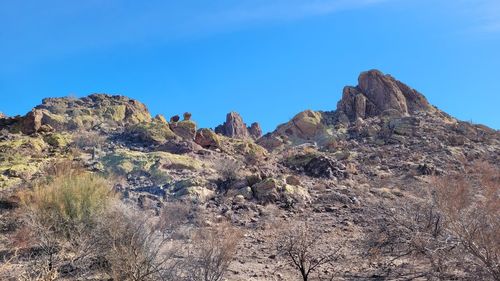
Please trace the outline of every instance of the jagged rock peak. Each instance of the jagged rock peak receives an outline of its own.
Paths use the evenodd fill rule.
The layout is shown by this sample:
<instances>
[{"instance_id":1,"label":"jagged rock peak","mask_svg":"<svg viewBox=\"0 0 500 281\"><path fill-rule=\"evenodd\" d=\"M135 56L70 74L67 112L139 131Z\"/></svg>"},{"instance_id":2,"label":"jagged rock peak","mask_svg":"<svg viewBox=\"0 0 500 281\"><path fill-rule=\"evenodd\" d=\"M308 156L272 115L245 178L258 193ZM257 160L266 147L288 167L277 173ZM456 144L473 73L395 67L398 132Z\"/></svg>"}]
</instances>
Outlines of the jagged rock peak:
<instances>
[{"instance_id":1,"label":"jagged rock peak","mask_svg":"<svg viewBox=\"0 0 500 281\"><path fill-rule=\"evenodd\" d=\"M252 123L250 127L247 128L250 135L253 139L259 139L262 135L262 128L261 128L259 123L255 122L253 123Z\"/></svg>"},{"instance_id":2,"label":"jagged rock peak","mask_svg":"<svg viewBox=\"0 0 500 281\"><path fill-rule=\"evenodd\" d=\"M254 123L249 127L247 127L242 118L240 114L236 112L231 112L226 115L226 121L222 124L216 127L215 130L216 133L221 134L228 137L242 139L248 138L250 137L254 139L258 139L262 135L262 131L258 123Z\"/></svg>"},{"instance_id":3,"label":"jagged rock peak","mask_svg":"<svg viewBox=\"0 0 500 281\"><path fill-rule=\"evenodd\" d=\"M6 118L7 117L4 113L0 112L0 119Z\"/></svg>"},{"instance_id":4,"label":"jagged rock peak","mask_svg":"<svg viewBox=\"0 0 500 281\"><path fill-rule=\"evenodd\" d=\"M420 93L389 75L384 75L381 71L375 70L371 70L361 73L358 79L358 86L354 87L348 86L344 88L342 97L337 106L337 111L346 115L352 121L358 118L363 119L387 113L405 116L411 115L419 111L425 111L432 112L436 109L431 106L425 97Z\"/></svg>"}]
</instances>

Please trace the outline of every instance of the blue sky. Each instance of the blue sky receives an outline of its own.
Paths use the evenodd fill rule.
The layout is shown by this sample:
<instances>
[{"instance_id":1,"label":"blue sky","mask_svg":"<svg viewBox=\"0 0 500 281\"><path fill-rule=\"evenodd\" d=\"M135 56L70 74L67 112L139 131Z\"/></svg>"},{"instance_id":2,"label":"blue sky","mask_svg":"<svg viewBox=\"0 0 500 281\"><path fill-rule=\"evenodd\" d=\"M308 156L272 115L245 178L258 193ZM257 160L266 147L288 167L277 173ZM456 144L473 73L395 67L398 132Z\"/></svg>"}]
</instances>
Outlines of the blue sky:
<instances>
[{"instance_id":1,"label":"blue sky","mask_svg":"<svg viewBox=\"0 0 500 281\"><path fill-rule=\"evenodd\" d=\"M267 132L304 109L333 110L341 96L343 85L356 85L360 71L376 68L392 75L425 94L432 104L461 119L500 129L500 1L496 0L222 0L148 1L90 0L82 1L60 0L34 1L0 0L0 111L9 115L24 114L46 97L74 95L83 96L96 92L127 95L145 102L153 114L161 113L168 117L190 111L200 127L213 127L223 121L228 111L239 111L247 123L259 121Z\"/></svg>"}]
</instances>

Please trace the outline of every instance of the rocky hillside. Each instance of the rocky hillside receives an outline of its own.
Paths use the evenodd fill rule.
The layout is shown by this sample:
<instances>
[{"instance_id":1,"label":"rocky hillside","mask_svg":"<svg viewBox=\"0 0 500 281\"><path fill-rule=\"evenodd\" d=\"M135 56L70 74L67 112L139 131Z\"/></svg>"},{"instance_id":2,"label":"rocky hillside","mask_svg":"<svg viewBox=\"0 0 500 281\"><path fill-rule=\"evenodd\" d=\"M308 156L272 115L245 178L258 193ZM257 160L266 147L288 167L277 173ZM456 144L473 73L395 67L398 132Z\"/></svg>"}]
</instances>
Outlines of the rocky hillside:
<instances>
[{"instance_id":1,"label":"rocky hillside","mask_svg":"<svg viewBox=\"0 0 500 281\"><path fill-rule=\"evenodd\" d=\"M458 120L431 105L422 94L392 77L375 70L361 73L356 87L346 86L335 111L303 111L264 137L258 122L247 126L237 112L228 113L225 122L214 129L198 128L190 113L172 116L169 120L160 115L153 117L141 102L121 96L95 94L82 98L48 98L24 116L8 117L0 115L0 187L6 196L19 189L28 188L31 183L46 176L48 166L64 159L81 165L87 170L115 178L115 189L121 193L123 201L153 215L159 215L164 205L176 200L198 204L208 213L224 218L247 233L240 243L239 253L226 280L295 280L292 270L279 262L268 263L274 259L272 247L265 244L267 232L264 226L272 216L283 223L306 218L322 232L333 233L343 241L347 253L338 264L343 275L334 280L352 280L380 276L390 267L393 273L428 266L425 262L410 265L406 262L397 264L388 262L392 257L388 254L378 264L364 256L362 242L367 233L373 232L386 218L385 212L399 206L401 202L417 202L433 177L459 173L464 170L464 164L480 160L500 167L500 132L484 126ZM387 280L398 279L388 274Z\"/></svg>"}]
</instances>

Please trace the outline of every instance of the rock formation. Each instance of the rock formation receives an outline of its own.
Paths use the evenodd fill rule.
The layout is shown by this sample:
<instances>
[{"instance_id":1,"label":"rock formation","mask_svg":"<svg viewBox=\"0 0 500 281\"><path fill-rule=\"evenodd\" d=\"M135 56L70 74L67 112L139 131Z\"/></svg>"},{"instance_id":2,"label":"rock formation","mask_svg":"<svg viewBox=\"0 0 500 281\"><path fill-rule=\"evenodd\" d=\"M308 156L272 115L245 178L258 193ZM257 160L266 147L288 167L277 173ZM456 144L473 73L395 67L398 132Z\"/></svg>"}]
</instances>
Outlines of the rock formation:
<instances>
[{"instance_id":1,"label":"rock formation","mask_svg":"<svg viewBox=\"0 0 500 281\"><path fill-rule=\"evenodd\" d=\"M366 72L361 73L358 79L358 86L354 87L348 86L344 88L342 99L337 106L337 111L341 114L345 114L349 120L353 121L359 118L363 119L384 114L397 114L401 116L406 116L411 115L419 111L426 111L431 112L435 110L429 103L423 95L392 77L377 70L371 70Z\"/></svg>"},{"instance_id":2,"label":"rock formation","mask_svg":"<svg viewBox=\"0 0 500 281\"><path fill-rule=\"evenodd\" d=\"M221 144L219 139L216 133L211 130L206 128L201 128L203 129L199 129L196 133L195 140L193 141L199 145L204 148L212 149L221 148Z\"/></svg>"},{"instance_id":3,"label":"rock formation","mask_svg":"<svg viewBox=\"0 0 500 281\"><path fill-rule=\"evenodd\" d=\"M255 122L254 123L253 122L249 128L248 126L248 131L250 136L254 139L259 139L262 135L262 130L259 123Z\"/></svg>"},{"instance_id":4,"label":"rock formation","mask_svg":"<svg viewBox=\"0 0 500 281\"><path fill-rule=\"evenodd\" d=\"M222 135L233 138L244 139L249 138L258 139L262 135L262 131L258 123L254 123L249 127L247 127L242 118L240 114L236 112L231 112L226 115L226 120L223 124L216 127L215 132Z\"/></svg>"},{"instance_id":5,"label":"rock formation","mask_svg":"<svg viewBox=\"0 0 500 281\"><path fill-rule=\"evenodd\" d=\"M97 126L103 129L110 127L133 125L138 123L151 121L151 116L145 105L135 100L122 96L115 96L103 94L94 94L80 99L74 98L47 98L42 101L42 104L36 107L24 117L16 118L11 119L11 128L27 134L32 134L37 132L43 127L48 128L52 128L57 131L74 130L87 130Z\"/></svg>"}]
</instances>

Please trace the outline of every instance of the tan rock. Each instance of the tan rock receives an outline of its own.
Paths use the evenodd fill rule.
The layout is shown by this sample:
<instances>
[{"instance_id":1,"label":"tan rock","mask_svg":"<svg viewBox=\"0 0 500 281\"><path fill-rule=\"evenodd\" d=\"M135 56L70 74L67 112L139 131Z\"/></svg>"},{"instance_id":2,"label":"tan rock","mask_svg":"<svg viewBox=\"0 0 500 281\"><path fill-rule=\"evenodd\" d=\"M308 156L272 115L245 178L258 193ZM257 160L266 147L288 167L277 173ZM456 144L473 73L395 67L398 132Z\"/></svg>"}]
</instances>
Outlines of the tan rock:
<instances>
[{"instance_id":1,"label":"tan rock","mask_svg":"<svg viewBox=\"0 0 500 281\"><path fill-rule=\"evenodd\" d=\"M194 141L196 143L204 148L213 149L220 148L221 146L220 141L216 133L211 130L206 128L202 128L197 131L195 137Z\"/></svg>"},{"instance_id":2,"label":"tan rock","mask_svg":"<svg viewBox=\"0 0 500 281\"><path fill-rule=\"evenodd\" d=\"M434 112L435 110L428 102L423 95L389 75L385 75L381 72L377 70L371 70L360 74L357 87L345 87L341 101L337 104L337 111L341 114L345 114L352 122L358 118L366 118L381 115L382 113L391 111L396 112L398 116L402 116L411 115L419 111L423 111Z\"/></svg>"},{"instance_id":3,"label":"tan rock","mask_svg":"<svg viewBox=\"0 0 500 281\"><path fill-rule=\"evenodd\" d=\"M196 132L196 123L190 120L184 120L179 122L171 123L170 125L170 129L177 135L183 138L183 139L192 140L195 138Z\"/></svg>"}]
</instances>

